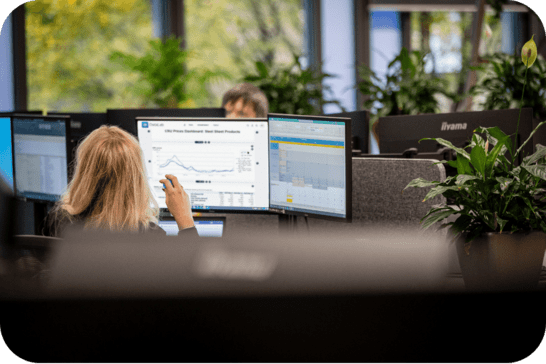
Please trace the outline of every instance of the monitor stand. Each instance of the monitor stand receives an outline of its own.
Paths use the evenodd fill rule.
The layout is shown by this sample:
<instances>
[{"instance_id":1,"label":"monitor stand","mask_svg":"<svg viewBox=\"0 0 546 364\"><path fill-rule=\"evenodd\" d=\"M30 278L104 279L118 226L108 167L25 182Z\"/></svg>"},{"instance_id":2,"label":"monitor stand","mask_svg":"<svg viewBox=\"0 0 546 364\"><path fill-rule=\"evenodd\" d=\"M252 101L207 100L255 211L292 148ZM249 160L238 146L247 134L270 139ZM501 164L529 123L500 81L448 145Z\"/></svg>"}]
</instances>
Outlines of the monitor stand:
<instances>
[{"instance_id":1,"label":"monitor stand","mask_svg":"<svg viewBox=\"0 0 546 364\"><path fill-rule=\"evenodd\" d=\"M296 232L297 230L297 216L291 215L278 215L279 219L279 229L281 233L292 234Z\"/></svg>"}]
</instances>

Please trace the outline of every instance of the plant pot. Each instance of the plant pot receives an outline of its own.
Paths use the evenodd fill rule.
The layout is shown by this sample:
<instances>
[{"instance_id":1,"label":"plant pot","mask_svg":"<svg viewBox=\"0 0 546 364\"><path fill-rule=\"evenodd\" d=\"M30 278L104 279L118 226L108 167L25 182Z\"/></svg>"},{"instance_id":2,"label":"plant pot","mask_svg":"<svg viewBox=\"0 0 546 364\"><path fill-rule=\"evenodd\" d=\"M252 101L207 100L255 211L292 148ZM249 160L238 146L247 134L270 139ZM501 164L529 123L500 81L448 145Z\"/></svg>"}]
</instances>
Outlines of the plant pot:
<instances>
[{"instance_id":1,"label":"plant pot","mask_svg":"<svg viewBox=\"0 0 546 364\"><path fill-rule=\"evenodd\" d=\"M541 231L535 231L528 233L485 233L472 241L469 249L465 249L464 236L459 237L456 242L456 249L466 290L477 291L516 291L537 289L546 247L546 234Z\"/></svg>"}]
</instances>

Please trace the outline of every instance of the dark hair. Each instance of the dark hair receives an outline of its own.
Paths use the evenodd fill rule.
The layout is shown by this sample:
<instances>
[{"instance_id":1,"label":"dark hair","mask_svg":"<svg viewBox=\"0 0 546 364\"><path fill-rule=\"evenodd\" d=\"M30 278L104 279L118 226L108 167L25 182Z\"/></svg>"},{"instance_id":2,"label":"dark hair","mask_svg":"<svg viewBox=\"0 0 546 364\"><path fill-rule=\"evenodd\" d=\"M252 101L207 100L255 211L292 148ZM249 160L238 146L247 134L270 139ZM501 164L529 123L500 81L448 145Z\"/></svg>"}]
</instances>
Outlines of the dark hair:
<instances>
[{"instance_id":1,"label":"dark hair","mask_svg":"<svg viewBox=\"0 0 546 364\"><path fill-rule=\"evenodd\" d=\"M268 109L268 102L267 98L263 92L257 87L251 84L247 83L243 83L237 85L231 89L226 92L223 97L222 103L222 107L231 102L235 102L240 99L242 99L244 104L250 103L253 104L255 112L257 117L267 117Z\"/></svg>"}]
</instances>

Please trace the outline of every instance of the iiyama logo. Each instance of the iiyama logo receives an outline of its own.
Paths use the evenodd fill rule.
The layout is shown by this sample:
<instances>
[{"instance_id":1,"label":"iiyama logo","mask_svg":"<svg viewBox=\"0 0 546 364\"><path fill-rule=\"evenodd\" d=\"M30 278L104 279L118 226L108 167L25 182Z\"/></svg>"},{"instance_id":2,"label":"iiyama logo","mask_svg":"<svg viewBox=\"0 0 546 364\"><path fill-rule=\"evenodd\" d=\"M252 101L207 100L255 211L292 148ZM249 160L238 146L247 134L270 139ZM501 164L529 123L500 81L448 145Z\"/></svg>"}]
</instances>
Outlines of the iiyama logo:
<instances>
[{"instance_id":1,"label":"iiyama logo","mask_svg":"<svg viewBox=\"0 0 546 364\"><path fill-rule=\"evenodd\" d=\"M452 130L466 130L467 128L467 124L465 123L454 123L442 122L441 129L441 131Z\"/></svg>"}]
</instances>

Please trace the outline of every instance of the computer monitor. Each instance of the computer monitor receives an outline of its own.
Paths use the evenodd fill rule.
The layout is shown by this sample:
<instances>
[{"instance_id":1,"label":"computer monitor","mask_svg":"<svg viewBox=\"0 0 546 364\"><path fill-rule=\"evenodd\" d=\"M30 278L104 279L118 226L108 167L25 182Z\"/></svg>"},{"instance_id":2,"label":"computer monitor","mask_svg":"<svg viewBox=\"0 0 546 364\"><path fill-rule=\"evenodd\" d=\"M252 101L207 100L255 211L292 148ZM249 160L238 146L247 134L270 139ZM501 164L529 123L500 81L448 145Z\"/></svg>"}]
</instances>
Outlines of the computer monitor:
<instances>
[{"instance_id":1,"label":"computer monitor","mask_svg":"<svg viewBox=\"0 0 546 364\"><path fill-rule=\"evenodd\" d=\"M0 117L0 177L5 183L9 188L13 189L13 167L12 152L11 129L11 115L5 115L1 114Z\"/></svg>"},{"instance_id":2,"label":"computer monitor","mask_svg":"<svg viewBox=\"0 0 546 364\"><path fill-rule=\"evenodd\" d=\"M70 118L66 116L45 116L25 114L14 114L11 119L14 181L15 197L23 199L41 202L53 202L57 201L66 188L68 180L67 167L68 145L67 141L70 137L68 126Z\"/></svg>"},{"instance_id":3,"label":"computer monitor","mask_svg":"<svg viewBox=\"0 0 546 364\"><path fill-rule=\"evenodd\" d=\"M443 146L433 141L426 140L418 143L421 138L442 138L451 142L454 146L462 148L469 144L474 130L478 127L498 127L508 136L516 133L517 122L519 113L519 109L498 110L464 112L437 114L407 115L401 116L389 116L379 118L379 145L380 153L402 153L410 148L417 148L419 153L433 153ZM532 130L533 120L532 108L523 108L521 114L517 144L519 145L528 138ZM529 142L524 148L522 157L532 154L534 146Z\"/></svg>"},{"instance_id":4,"label":"computer monitor","mask_svg":"<svg viewBox=\"0 0 546 364\"><path fill-rule=\"evenodd\" d=\"M270 211L281 214L300 215L349 222L352 217L352 196L351 119L339 117L291 115L281 114L269 114L270 205Z\"/></svg>"},{"instance_id":5,"label":"computer monitor","mask_svg":"<svg viewBox=\"0 0 546 364\"><path fill-rule=\"evenodd\" d=\"M108 124L119 126L134 135L137 135L137 132L135 122L136 117L193 117L216 118L225 118L225 108L207 108L185 109L172 109L162 108L160 109L109 109L106 111Z\"/></svg>"},{"instance_id":6,"label":"computer monitor","mask_svg":"<svg viewBox=\"0 0 546 364\"><path fill-rule=\"evenodd\" d=\"M17 216L16 209L16 205L13 194L12 186L10 186L4 178L0 178L0 272L6 272L7 268L5 260L11 259L11 252L12 246L11 241L14 234L16 222L15 217ZM4 123L1 120L0 123ZM0 137L2 137L1 133Z\"/></svg>"},{"instance_id":7,"label":"computer monitor","mask_svg":"<svg viewBox=\"0 0 546 364\"><path fill-rule=\"evenodd\" d=\"M1 112L0 115L0 176L9 187L13 190L13 162L12 158L13 154L12 150L11 131L11 116L15 113L24 113L22 112ZM42 111L28 111L24 114L42 114Z\"/></svg>"},{"instance_id":8,"label":"computer monitor","mask_svg":"<svg viewBox=\"0 0 546 364\"><path fill-rule=\"evenodd\" d=\"M199 236L202 237L222 237L225 231L226 219L225 217L193 217L194 223ZM179 229L177 224L173 217L168 217L166 218L162 218L159 222L159 226L164 230L165 230L168 236L177 236Z\"/></svg>"},{"instance_id":9,"label":"computer monitor","mask_svg":"<svg viewBox=\"0 0 546 364\"><path fill-rule=\"evenodd\" d=\"M351 143L353 152L368 153L369 149L369 136L370 132L369 127L369 112L365 110L359 110L361 111L345 112L330 114L326 116L339 117L347 117L351 118L351 132L352 136Z\"/></svg>"},{"instance_id":10,"label":"computer monitor","mask_svg":"<svg viewBox=\"0 0 546 364\"><path fill-rule=\"evenodd\" d=\"M167 209L162 185L159 180L164 179L166 174L174 174L190 197L193 210L203 212L226 212L267 213L269 205L268 154L268 136L267 119L250 119L138 117L136 121L138 139L143 152L149 184L160 208Z\"/></svg>"}]
</instances>

